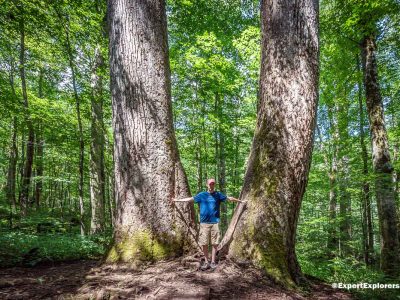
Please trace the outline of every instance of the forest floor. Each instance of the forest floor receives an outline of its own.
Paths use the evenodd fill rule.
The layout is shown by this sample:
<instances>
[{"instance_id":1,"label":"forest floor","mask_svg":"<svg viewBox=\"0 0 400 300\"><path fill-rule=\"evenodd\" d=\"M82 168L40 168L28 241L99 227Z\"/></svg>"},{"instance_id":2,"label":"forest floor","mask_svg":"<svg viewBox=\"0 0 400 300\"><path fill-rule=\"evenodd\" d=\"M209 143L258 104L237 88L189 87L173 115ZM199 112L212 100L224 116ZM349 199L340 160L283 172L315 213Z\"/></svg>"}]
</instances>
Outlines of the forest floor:
<instances>
[{"instance_id":1,"label":"forest floor","mask_svg":"<svg viewBox=\"0 0 400 300\"><path fill-rule=\"evenodd\" d=\"M135 270L126 265L102 265L97 261L82 261L58 263L36 266L31 268L25 267L19 267L0 269L0 299L160 299L322 299L353 299L350 293L332 288L330 285L310 278L311 288L306 292L295 292L285 290L261 274L259 270L249 267L239 266L229 261L221 261L216 270L197 271L198 265L179 260L172 260L149 265L140 270Z\"/></svg>"}]
</instances>

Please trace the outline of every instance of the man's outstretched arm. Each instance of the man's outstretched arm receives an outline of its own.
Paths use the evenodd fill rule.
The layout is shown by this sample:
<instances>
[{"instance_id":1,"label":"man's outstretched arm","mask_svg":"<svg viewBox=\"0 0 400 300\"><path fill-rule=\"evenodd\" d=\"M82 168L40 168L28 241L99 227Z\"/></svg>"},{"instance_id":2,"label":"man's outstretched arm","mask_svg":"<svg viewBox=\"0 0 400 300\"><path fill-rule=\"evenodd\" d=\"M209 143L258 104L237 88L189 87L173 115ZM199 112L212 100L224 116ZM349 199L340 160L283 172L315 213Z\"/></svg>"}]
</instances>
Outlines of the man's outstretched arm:
<instances>
[{"instance_id":1,"label":"man's outstretched arm","mask_svg":"<svg viewBox=\"0 0 400 300\"><path fill-rule=\"evenodd\" d=\"M238 198L231 197L227 197L228 201L235 202L244 203L247 201L236 199Z\"/></svg>"},{"instance_id":2,"label":"man's outstretched arm","mask_svg":"<svg viewBox=\"0 0 400 300\"><path fill-rule=\"evenodd\" d=\"M193 197L189 197L187 198L179 199L173 198L172 201L177 202L187 202L194 201L194 198Z\"/></svg>"}]
</instances>

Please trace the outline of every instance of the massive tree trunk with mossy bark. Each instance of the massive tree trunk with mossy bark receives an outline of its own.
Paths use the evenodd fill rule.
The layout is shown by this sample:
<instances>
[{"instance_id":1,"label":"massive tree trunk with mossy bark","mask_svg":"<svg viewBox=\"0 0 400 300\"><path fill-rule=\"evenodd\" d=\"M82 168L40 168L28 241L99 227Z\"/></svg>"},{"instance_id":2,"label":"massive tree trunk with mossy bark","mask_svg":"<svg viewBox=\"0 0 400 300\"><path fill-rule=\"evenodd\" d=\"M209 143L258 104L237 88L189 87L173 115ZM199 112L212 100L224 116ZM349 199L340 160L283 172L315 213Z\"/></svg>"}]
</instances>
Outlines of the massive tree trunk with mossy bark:
<instances>
[{"instance_id":1,"label":"massive tree trunk with mossy bark","mask_svg":"<svg viewBox=\"0 0 400 300\"><path fill-rule=\"evenodd\" d=\"M186 176L180 161L176 140L173 128L170 74L167 37L167 26L165 1L159 0L146 1L140 0L110 0L108 4L110 51L111 84L113 115L115 174L115 191L117 210L114 233L114 243L107 256L107 262L128 262L139 264L144 261L161 259L182 254L186 247L193 247L194 230L192 224L194 215L193 204L184 203L174 206L172 198L188 197L190 193Z\"/></svg>"},{"instance_id":2,"label":"massive tree trunk with mossy bark","mask_svg":"<svg viewBox=\"0 0 400 300\"><path fill-rule=\"evenodd\" d=\"M364 36L361 44L362 50L362 60L366 98L366 103L370 126L372 146L372 158L375 177L375 186L378 212L381 242L381 268L387 275L396 276L400 274L400 249L398 236L397 221L398 216L396 211L395 196L392 180L393 167L391 161L389 149L387 133L385 127L383 106L378 79L378 69L375 55L376 47L374 34Z\"/></svg>"},{"instance_id":3,"label":"massive tree trunk with mossy bark","mask_svg":"<svg viewBox=\"0 0 400 300\"><path fill-rule=\"evenodd\" d=\"M314 0L285 1L271 0L264 0L261 4L262 36L261 52L260 95L256 129L242 191L241 198L248 201L247 208L236 229L229 253L233 259L248 260L261 267L277 281L287 286L294 286L304 279L297 260L295 250L295 235L301 202L306 186L311 160L318 94L318 56L319 52L318 31L318 1Z\"/></svg>"}]
</instances>

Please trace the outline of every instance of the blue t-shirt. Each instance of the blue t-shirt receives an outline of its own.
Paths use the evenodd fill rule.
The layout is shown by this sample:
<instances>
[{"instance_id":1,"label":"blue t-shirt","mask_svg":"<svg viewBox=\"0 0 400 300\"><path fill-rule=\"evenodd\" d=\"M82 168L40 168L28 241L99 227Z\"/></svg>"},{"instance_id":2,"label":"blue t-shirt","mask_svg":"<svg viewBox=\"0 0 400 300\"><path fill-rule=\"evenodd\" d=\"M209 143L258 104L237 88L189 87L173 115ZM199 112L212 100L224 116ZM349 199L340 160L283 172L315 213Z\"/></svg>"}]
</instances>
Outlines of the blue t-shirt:
<instances>
[{"instance_id":1,"label":"blue t-shirt","mask_svg":"<svg viewBox=\"0 0 400 300\"><path fill-rule=\"evenodd\" d=\"M220 202L226 202L227 196L220 192L214 191L213 193L205 192L201 192L197 194L194 198L195 203L200 204L200 223L219 223L220 219Z\"/></svg>"}]
</instances>

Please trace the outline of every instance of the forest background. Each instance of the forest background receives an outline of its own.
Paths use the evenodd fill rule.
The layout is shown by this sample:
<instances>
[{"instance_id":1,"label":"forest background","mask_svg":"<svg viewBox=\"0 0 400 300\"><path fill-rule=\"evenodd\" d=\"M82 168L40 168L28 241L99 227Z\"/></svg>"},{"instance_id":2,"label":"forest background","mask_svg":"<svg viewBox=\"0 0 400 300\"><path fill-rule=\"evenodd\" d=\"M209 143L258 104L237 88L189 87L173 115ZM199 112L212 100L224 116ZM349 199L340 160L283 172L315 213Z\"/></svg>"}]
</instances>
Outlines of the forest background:
<instances>
[{"instance_id":1,"label":"forest background","mask_svg":"<svg viewBox=\"0 0 400 300\"><path fill-rule=\"evenodd\" d=\"M109 82L108 44L105 0L61 1L22 0L0 2L0 211L1 217L0 266L31 265L46 261L98 258L104 254L111 239L115 214L113 160L113 139ZM361 63L359 20L368 15L376 30L378 72L390 149L394 169L393 178L398 216L400 212L399 193L400 77L398 69L400 54L398 1L322 1L320 5L320 78L318 110L311 169L306 192L302 203L296 238L296 249L302 271L330 282L389 282L379 269L380 237L371 154L371 146ZM181 158L193 195L205 189L206 178L213 177L218 181L217 189L231 196L239 197L256 121L258 84L260 60L260 18L258 1L170 0L167 9L174 124ZM223 206L221 224L225 231L234 210L233 203ZM98 178L104 178L104 191L96 185Z\"/></svg>"}]
</instances>

